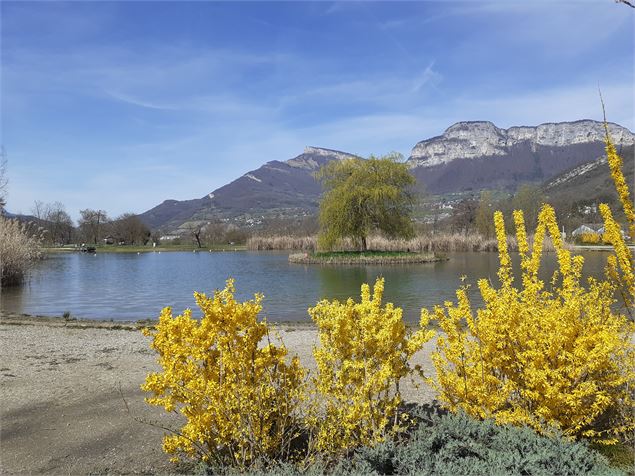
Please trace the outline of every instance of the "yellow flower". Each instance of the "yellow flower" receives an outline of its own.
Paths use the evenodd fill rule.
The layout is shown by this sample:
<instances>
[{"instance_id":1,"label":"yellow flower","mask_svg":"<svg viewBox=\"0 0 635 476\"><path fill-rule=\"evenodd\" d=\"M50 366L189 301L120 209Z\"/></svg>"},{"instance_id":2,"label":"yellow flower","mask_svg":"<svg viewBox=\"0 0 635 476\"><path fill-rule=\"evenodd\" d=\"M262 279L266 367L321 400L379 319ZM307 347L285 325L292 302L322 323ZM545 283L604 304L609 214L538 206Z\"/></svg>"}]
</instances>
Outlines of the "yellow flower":
<instances>
[{"instance_id":1,"label":"yellow flower","mask_svg":"<svg viewBox=\"0 0 635 476\"><path fill-rule=\"evenodd\" d=\"M446 302L445 308L435 307L434 315L443 331L432 358L437 372L436 386L441 401L452 411L462 410L478 418L493 417L497 422L531 426L538 431L549 433L555 426L571 437L587 437L603 443L614 443L618 436L635 428L635 422L629 410L635 402L631 390L635 385L635 347L632 340L634 326L625 315L615 312L613 305L617 287L613 281L590 280L586 288L581 284L582 256L573 257L563 246L553 209L545 204L540 213L532 251L530 255L522 212L513 212L521 262L522 281L519 288L514 287L511 262L506 245L507 238L502 214L498 211L494 217L500 252L499 289L484 279L478 282L484 306L473 312L465 288L457 290L457 303ZM601 205L607 233L616 249L616 258L611 260L613 275L618 275L628 289L633 289L632 259L608 207ZM551 236L560 268L552 278L552 288L548 290L538 275L546 232Z\"/></svg>"},{"instance_id":2,"label":"yellow flower","mask_svg":"<svg viewBox=\"0 0 635 476\"><path fill-rule=\"evenodd\" d=\"M609 133L608 124L604 123L606 133L605 138L605 146L607 159L610 169L614 184L627 219L630 226L630 235L632 239L635 238L635 211L628 186L622 171L623 160L619 155L613 143Z\"/></svg>"},{"instance_id":3,"label":"yellow flower","mask_svg":"<svg viewBox=\"0 0 635 476\"><path fill-rule=\"evenodd\" d=\"M188 456L246 467L256 458L279 458L289 451L289 437L299 424L300 406L305 397L304 386L305 371L296 357L287 363L287 351L284 345L276 346L270 342L270 329L266 321L258 321L262 296L257 294L253 301L235 302L233 280L229 279L224 290L215 292L212 298L200 293L195 293L196 302L204 314L200 322L193 318L190 309L174 318L169 307L162 311L156 329L144 332L152 337L151 347L158 352L162 371L148 375L142 389L154 395L145 400L152 405L162 406L167 412L179 411L187 421L175 434L164 437L163 450L175 457Z\"/></svg>"},{"instance_id":4,"label":"yellow flower","mask_svg":"<svg viewBox=\"0 0 635 476\"><path fill-rule=\"evenodd\" d=\"M362 445L372 445L382 441L400 428L396 412L400 402L399 381L413 371L407 361L435 334L427 329L427 315L422 315L420 331L408 333L402 318L402 310L389 303L382 307L384 279L377 279L372 296L369 285L364 284L361 289L361 302L357 303L350 299L345 302L323 300L308 311L317 326L320 346L313 350L319 373L314 381L319 403L315 406L311 422L317 426L317 448L322 451L337 452Z\"/></svg>"}]
</instances>

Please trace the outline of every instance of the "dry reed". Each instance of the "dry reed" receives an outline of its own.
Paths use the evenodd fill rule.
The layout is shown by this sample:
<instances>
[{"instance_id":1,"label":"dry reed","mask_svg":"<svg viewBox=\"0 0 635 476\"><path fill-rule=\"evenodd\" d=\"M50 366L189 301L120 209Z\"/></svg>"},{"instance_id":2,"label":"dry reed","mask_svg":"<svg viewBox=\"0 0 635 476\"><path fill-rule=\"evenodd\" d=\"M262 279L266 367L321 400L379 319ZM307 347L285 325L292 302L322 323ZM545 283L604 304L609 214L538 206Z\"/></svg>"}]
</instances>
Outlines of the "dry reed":
<instances>
[{"instance_id":1,"label":"dry reed","mask_svg":"<svg viewBox=\"0 0 635 476\"><path fill-rule=\"evenodd\" d=\"M20 284L24 279L30 267L34 261L42 257L42 251L40 246L42 241L41 230L31 232L28 225L23 224L15 220L8 219L0 216L0 286L6 286Z\"/></svg>"},{"instance_id":2,"label":"dry reed","mask_svg":"<svg viewBox=\"0 0 635 476\"><path fill-rule=\"evenodd\" d=\"M394 255L366 255L362 254L353 256L347 255L333 255L321 256L308 253L298 253L289 255L289 262L303 264L334 264L343 265L350 264L354 265L367 264L381 265L398 264L410 264L427 263L446 260L447 258L443 256L437 256L432 253L414 253Z\"/></svg>"},{"instance_id":3,"label":"dry reed","mask_svg":"<svg viewBox=\"0 0 635 476\"><path fill-rule=\"evenodd\" d=\"M407 251L420 253L449 252L461 252L470 251L477 252L498 251L496 239L488 239L479 234L438 233L429 235L420 235L410 240L390 239L380 236L373 236L368 238L368 249L379 251ZM248 250L284 250L315 251L317 247L317 236L311 236L296 237L292 236L273 236L263 237L255 236L248 239L246 245ZM358 249L352 241L347 239L341 242L337 250L346 251L353 251ZM508 246L511 251L517 251L516 237L508 236ZM554 251L551 241L547 239L544 245L545 251Z\"/></svg>"}]
</instances>

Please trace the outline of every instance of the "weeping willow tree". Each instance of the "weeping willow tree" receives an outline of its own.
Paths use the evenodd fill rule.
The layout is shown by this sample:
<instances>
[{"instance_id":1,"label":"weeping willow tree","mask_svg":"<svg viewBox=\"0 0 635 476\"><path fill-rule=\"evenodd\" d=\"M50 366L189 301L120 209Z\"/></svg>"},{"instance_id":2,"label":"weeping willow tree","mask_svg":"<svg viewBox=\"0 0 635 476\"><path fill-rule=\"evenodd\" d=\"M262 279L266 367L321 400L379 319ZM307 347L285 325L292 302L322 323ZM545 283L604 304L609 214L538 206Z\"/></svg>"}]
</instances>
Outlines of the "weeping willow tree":
<instances>
[{"instance_id":1,"label":"weeping willow tree","mask_svg":"<svg viewBox=\"0 0 635 476\"><path fill-rule=\"evenodd\" d=\"M316 177L321 182L324 192L320 207L320 231L318 244L320 249L331 250L344 238L351 238L363 252L367 250L367 237L374 232L380 232L390 238L411 238L415 235L411 217L415 199L413 188L415 180L404 163L400 162L401 156L397 153L378 158L373 156L366 160L357 158L329 162L317 172Z\"/></svg>"}]
</instances>

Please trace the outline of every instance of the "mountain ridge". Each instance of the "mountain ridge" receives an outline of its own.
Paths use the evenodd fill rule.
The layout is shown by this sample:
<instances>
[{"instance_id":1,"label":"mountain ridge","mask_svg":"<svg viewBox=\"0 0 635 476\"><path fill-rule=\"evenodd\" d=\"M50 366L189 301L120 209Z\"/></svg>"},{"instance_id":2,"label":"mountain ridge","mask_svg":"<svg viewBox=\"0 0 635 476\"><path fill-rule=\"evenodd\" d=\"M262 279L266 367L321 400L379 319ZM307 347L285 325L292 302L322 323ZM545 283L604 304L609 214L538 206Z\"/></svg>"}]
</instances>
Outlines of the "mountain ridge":
<instances>
[{"instance_id":1,"label":"mountain ridge","mask_svg":"<svg viewBox=\"0 0 635 476\"><path fill-rule=\"evenodd\" d=\"M499 128L491 121L461 121L450 126L440 135L416 143L406 163L417 180L416 189L420 192L439 194L462 192L473 192L483 189L499 189L512 190L523 182L545 182L563 172L601 157L604 153L604 123L583 118L582 120L556 123L548 122L534 126L513 126L506 129ZM312 174L329 161L359 157L351 153L321 147L307 146L300 155L284 161L272 160L200 198L185 201L167 200L140 215L150 228L177 229L185 223L193 221L203 222L221 220L239 225L257 226L273 218L306 216L317 212L322 189ZM617 147L626 147L631 155L635 141L635 134L619 124L609 123L609 129Z\"/></svg>"},{"instance_id":2,"label":"mountain ridge","mask_svg":"<svg viewBox=\"0 0 635 476\"><path fill-rule=\"evenodd\" d=\"M443 134L418 142L413 148L407 162L413 168L420 166L431 166L450 162L454 160L497 155L506 155L511 147L517 146L526 141L531 142L535 150L535 146L560 147L566 145L603 141L604 133L604 124L590 119L555 123L551 122L543 123L536 126L513 126L506 129L498 127L490 121L463 121L455 123L446 129ZM608 123L609 130L614 141L618 144L632 145L635 141L635 135L625 127L612 123Z\"/></svg>"},{"instance_id":3,"label":"mountain ridge","mask_svg":"<svg viewBox=\"0 0 635 476\"><path fill-rule=\"evenodd\" d=\"M268 209L278 210L268 214L275 216L289 214L303 215L305 210L312 210L316 208L321 190L319 185L312 174L329 161L359 157L346 152L314 146L307 146L302 154L285 161L273 160L267 162L257 169L251 170L227 184L216 189L201 198L185 201L167 200L140 215L141 219L152 228L168 227L176 228L184 222L184 217L201 221L207 221L218 218L224 219L233 218L246 210L251 210L246 214L255 216L255 221L262 219ZM248 216L244 219L254 221L254 216Z\"/></svg>"}]
</instances>

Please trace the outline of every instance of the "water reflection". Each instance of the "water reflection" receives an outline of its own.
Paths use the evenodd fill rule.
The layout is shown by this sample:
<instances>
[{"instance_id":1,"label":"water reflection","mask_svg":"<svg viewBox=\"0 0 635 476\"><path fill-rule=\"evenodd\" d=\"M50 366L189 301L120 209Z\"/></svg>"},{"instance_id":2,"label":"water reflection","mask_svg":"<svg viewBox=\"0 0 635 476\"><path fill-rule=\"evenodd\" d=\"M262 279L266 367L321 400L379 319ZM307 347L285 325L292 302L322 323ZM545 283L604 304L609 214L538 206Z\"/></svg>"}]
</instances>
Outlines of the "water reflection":
<instances>
[{"instance_id":1,"label":"water reflection","mask_svg":"<svg viewBox=\"0 0 635 476\"><path fill-rule=\"evenodd\" d=\"M454 299L456 289L461 285L460 276L466 275L468 284L472 284L471 299L475 304L479 303L478 291L475 285L478 278L487 278L497 284L498 259L496 253L452 253L448 261L408 266L329 266L288 264L286 253L267 252L209 253L174 253L121 254L57 254L38 264L27 284L22 287L3 289L0 295L0 307L11 312L46 315L60 315L66 311L75 316L117 320L155 318L163 306L172 306L177 313L186 308L196 308L192 294L195 290L210 293L223 286L228 277L236 278L237 298L248 299L258 292L265 293L264 314L273 321L297 321L308 320L307 308L324 298L344 300L351 296L358 299L362 282L373 283L378 275L386 278L385 299L403 307L406 319L417 322L421 307L430 307ZM601 276L607 254L599 252L585 253L585 276ZM548 279L555 268L556 260L554 254L546 254L540 275ZM518 270L518 256L512 256Z\"/></svg>"},{"instance_id":2,"label":"water reflection","mask_svg":"<svg viewBox=\"0 0 635 476\"><path fill-rule=\"evenodd\" d=\"M350 267L344 270L340 267L328 266L317 266L318 282L320 286L320 298L326 298L344 300L351 296L358 296L360 289L354 285L359 283L374 282L376 278L375 272L369 267ZM312 266L306 266L307 269Z\"/></svg>"}]
</instances>

